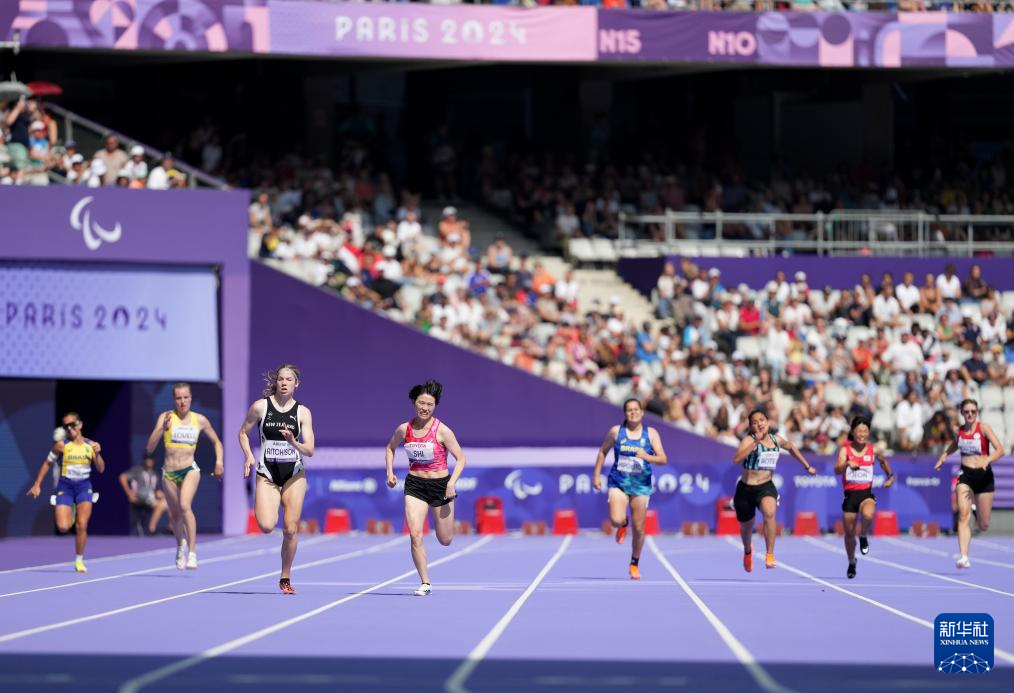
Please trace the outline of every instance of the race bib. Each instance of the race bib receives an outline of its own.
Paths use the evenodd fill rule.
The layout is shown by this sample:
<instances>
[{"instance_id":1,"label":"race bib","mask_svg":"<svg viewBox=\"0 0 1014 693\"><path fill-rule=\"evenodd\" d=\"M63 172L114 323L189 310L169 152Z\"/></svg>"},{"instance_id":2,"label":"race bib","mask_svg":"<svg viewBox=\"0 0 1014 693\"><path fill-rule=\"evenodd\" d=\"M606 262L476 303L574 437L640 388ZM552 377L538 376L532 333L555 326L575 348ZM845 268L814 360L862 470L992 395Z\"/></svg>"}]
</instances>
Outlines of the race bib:
<instances>
[{"instance_id":1,"label":"race bib","mask_svg":"<svg viewBox=\"0 0 1014 693\"><path fill-rule=\"evenodd\" d=\"M758 456L758 468L764 470L775 470L780 455L780 451L774 450L760 452Z\"/></svg>"},{"instance_id":2,"label":"race bib","mask_svg":"<svg viewBox=\"0 0 1014 693\"><path fill-rule=\"evenodd\" d=\"M860 466L857 470L847 466L845 473L845 479L847 482L860 483L873 483L873 469L872 465L867 465L865 466Z\"/></svg>"},{"instance_id":3,"label":"race bib","mask_svg":"<svg viewBox=\"0 0 1014 693\"><path fill-rule=\"evenodd\" d=\"M958 444L959 451L962 456L976 456L982 454L982 445L979 439L960 438Z\"/></svg>"},{"instance_id":4,"label":"race bib","mask_svg":"<svg viewBox=\"0 0 1014 693\"><path fill-rule=\"evenodd\" d=\"M409 461L413 463L427 463L431 462L435 459L434 450L434 445L432 441L426 441L424 442L408 442L404 445Z\"/></svg>"},{"instance_id":5,"label":"race bib","mask_svg":"<svg viewBox=\"0 0 1014 693\"><path fill-rule=\"evenodd\" d=\"M265 460L272 462L293 463L299 460L298 451L286 441L266 440L263 445Z\"/></svg>"},{"instance_id":6,"label":"race bib","mask_svg":"<svg viewBox=\"0 0 1014 693\"><path fill-rule=\"evenodd\" d=\"M630 456L620 456L617 461L616 468L619 472L630 474L638 474L642 472L644 468L641 458Z\"/></svg>"},{"instance_id":7,"label":"race bib","mask_svg":"<svg viewBox=\"0 0 1014 693\"><path fill-rule=\"evenodd\" d=\"M171 442L175 444L191 445L195 445L198 439L200 430L198 427L190 425L179 425L171 430Z\"/></svg>"}]
</instances>

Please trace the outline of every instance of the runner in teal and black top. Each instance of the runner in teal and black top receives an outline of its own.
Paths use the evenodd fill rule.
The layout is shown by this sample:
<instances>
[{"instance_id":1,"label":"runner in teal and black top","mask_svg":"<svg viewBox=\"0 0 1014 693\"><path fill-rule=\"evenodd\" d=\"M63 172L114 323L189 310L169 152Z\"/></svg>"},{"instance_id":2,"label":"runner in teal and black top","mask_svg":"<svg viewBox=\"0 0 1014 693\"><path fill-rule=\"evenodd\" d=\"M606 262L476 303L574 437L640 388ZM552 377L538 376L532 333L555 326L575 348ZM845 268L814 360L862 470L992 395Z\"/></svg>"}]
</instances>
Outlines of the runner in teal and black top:
<instances>
[{"instance_id":1,"label":"runner in teal and black top","mask_svg":"<svg viewBox=\"0 0 1014 693\"><path fill-rule=\"evenodd\" d=\"M643 425L644 411L638 399L628 399L624 404L625 418L623 424L610 429L597 455L593 476L593 485L597 491L603 486L600 477L607 453L612 449L614 454L614 462L608 476L608 497L610 520L616 530L616 542L623 543L628 525L627 512L629 506L633 527L632 554L629 570L631 579L640 579L639 560L644 541L644 527L649 498L652 492L652 464L667 464L667 458L656 428Z\"/></svg>"},{"instance_id":2,"label":"runner in teal and black top","mask_svg":"<svg viewBox=\"0 0 1014 693\"><path fill-rule=\"evenodd\" d=\"M769 421L764 410L753 410L748 417L750 433L741 443L733 460L733 464L742 464L743 470L734 495L734 504L744 549L743 565L747 572L752 571L752 536L756 511L759 506L764 518L763 528L766 548L765 564L767 568L775 568L774 546L777 529L775 515L777 506L778 492L772 480L773 473L783 449L793 455L805 468L811 476L817 472L790 441L776 436L769 431Z\"/></svg>"}]
</instances>

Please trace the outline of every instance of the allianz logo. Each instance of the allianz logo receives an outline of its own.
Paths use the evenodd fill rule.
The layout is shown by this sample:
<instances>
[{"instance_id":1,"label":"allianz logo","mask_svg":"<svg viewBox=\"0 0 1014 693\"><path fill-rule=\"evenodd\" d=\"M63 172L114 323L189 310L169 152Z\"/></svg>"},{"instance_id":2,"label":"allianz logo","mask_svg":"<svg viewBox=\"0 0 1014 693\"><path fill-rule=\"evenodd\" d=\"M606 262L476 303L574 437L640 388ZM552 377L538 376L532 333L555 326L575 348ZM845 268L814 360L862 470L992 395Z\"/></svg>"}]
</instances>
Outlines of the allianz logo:
<instances>
[{"instance_id":1,"label":"allianz logo","mask_svg":"<svg viewBox=\"0 0 1014 693\"><path fill-rule=\"evenodd\" d=\"M110 229L104 228L92 220L89 205L94 201L94 196L86 196L77 202L72 209L69 220L72 228L77 231L81 231L86 247L91 251L96 251L104 242L112 244L120 240L122 233L122 225L118 222Z\"/></svg>"}]
</instances>

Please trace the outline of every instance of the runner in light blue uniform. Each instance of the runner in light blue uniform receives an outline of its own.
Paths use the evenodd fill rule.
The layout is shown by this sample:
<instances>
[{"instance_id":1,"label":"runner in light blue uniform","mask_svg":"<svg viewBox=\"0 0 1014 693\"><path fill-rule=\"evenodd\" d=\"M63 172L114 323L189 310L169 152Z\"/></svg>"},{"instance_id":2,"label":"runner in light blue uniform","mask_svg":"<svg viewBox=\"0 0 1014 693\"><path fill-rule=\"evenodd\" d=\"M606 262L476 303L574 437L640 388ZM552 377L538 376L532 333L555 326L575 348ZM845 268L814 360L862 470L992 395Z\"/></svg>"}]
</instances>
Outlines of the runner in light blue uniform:
<instances>
[{"instance_id":1,"label":"runner in light blue uniform","mask_svg":"<svg viewBox=\"0 0 1014 693\"><path fill-rule=\"evenodd\" d=\"M625 418L623 424L611 428L598 452L593 475L593 484L597 491L602 489L601 472L610 448L614 454L614 462L608 476L608 497L610 521L616 529L616 542L623 543L628 525L627 514L629 506L633 527L632 555L629 569L630 579L640 579L639 560L645 537L644 531L648 502L652 491L652 464L667 464L667 458L656 428L643 425L644 409L638 399L628 399L624 404Z\"/></svg>"}]
</instances>

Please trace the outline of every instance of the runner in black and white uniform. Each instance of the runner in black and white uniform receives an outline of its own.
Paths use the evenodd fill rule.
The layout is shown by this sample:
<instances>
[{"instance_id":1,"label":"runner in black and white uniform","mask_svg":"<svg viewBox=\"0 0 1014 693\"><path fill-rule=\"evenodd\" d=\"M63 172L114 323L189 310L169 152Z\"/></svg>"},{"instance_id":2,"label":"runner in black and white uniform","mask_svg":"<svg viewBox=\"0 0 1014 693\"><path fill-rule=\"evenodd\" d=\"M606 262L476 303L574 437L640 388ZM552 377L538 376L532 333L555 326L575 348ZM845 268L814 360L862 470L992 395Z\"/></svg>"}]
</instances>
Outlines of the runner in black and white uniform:
<instances>
[{"instance_id":1,"label":"runner in black and white uniform","mask_svg":"<svg viewBox=\"0 0 1014 693\"><path fill-rule=\"evenodd\" d=\"M279 586L283 593L296 594L290 580L291 568L297 548L299 523L307 485L303 459L314 455L314 437L310 409L296 401L293 396L300 383L298 368L286 364L265 375L267 386L264 397L251 405L240 431L239 440L246 458L244 476L249 477L251 470L256 466L255 516L261 531L271 533L278 521L279 504L283 512L283 540L281 552L282 565ZM250 448L248 434L256 425L260 430L260 455L256 460Z\"/></svg>"}]
</instances>

